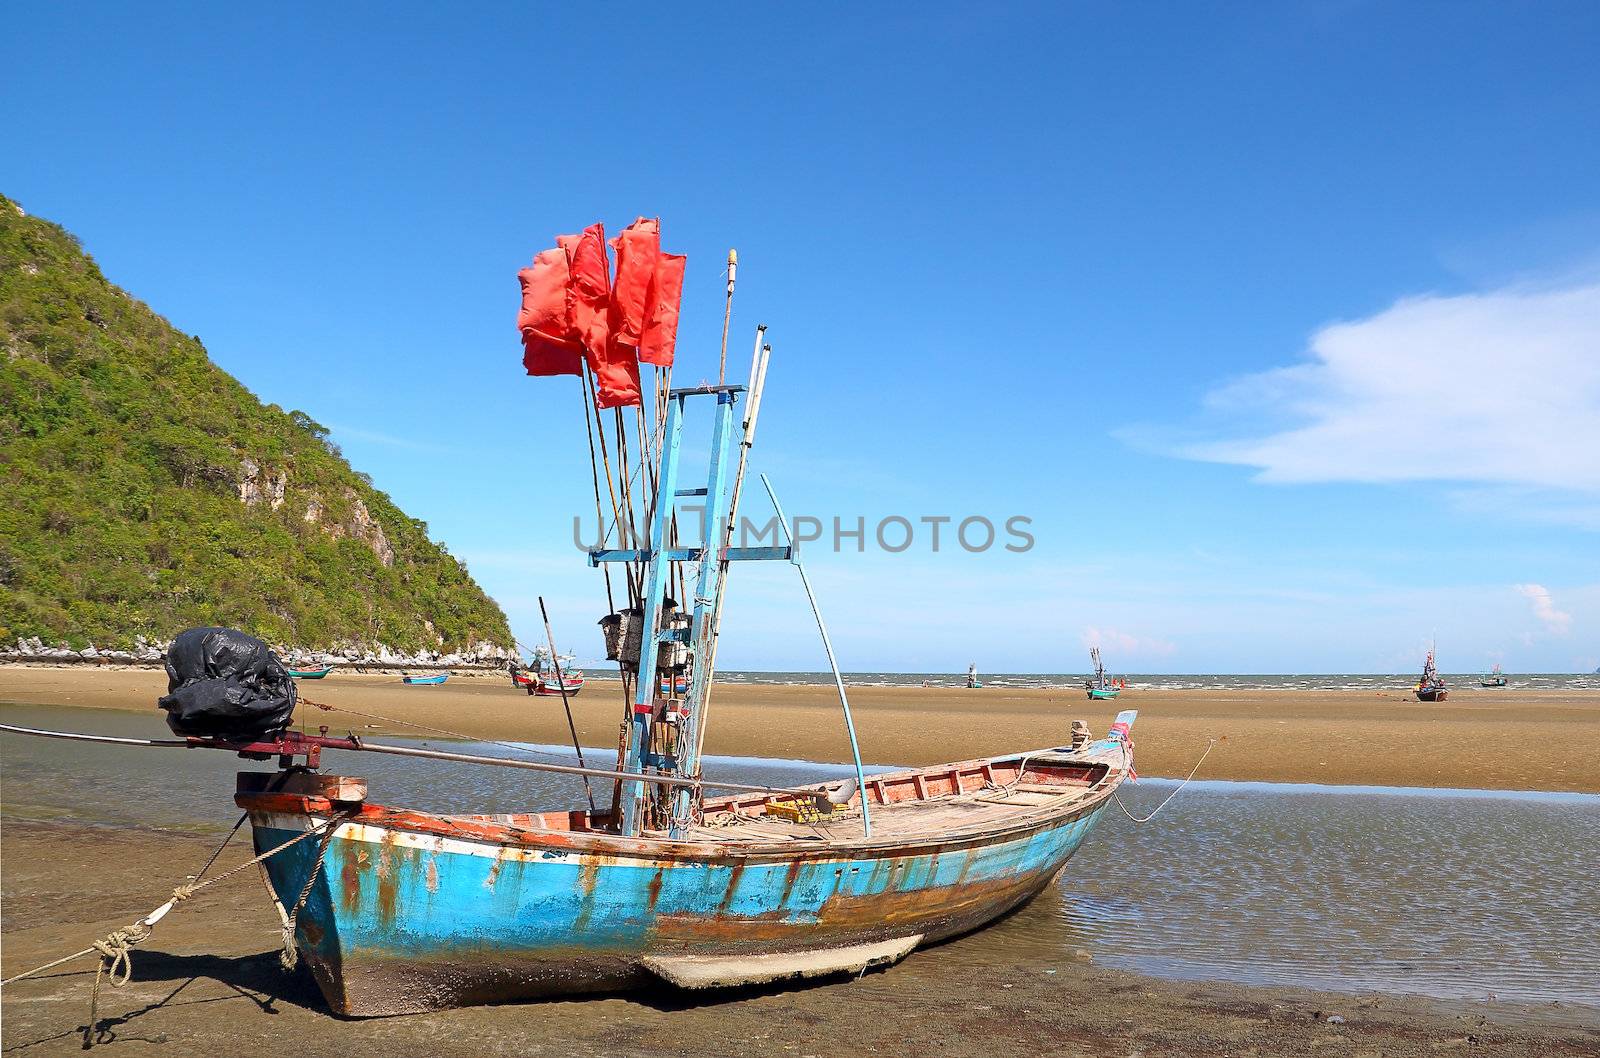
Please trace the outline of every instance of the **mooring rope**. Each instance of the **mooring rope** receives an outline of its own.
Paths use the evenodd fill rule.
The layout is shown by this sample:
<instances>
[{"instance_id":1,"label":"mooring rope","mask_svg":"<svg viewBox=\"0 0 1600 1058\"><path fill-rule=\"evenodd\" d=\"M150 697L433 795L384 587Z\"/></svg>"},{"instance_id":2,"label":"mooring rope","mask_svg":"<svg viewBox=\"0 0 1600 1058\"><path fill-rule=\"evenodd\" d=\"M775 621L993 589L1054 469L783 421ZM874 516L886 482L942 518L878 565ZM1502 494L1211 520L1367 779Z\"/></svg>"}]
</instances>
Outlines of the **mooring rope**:
<instances>
[{"instance_id":1,"label":"mooring rope","mask_svg":"<svg viewBox=\"0 0 1600 1058\"><path fill-rule=\"evenodd\" d=\"M564 752L537 749L515 743L483 738L432 726L328 704L312 700L301 696L298 701L324 711L339 712L372 720L377 720L416 730L458 739L469 742L476 742L500 747L524 754L565 760L571 758Z\"/></svg>"},{"instance_id":2,"label":"mooring rope","mask_svg":"<svg viewBox=\"0 0 1600 1058\"><path fill-rule=\"evenodd\" d=\"M1113 798L1125 816L1134 822L1141 824L1149 821L1162 811L1194 777L1205 759L1218 740L1213 738L1187 777L1152 812L1141 818L1132 814L1120 799L1120 790L1113 791ZM1129 760L1129 752L1125 738L1122 743L1123 749L1125 771Z\"/></svg>"},{"instance_id":3,"label":"mooring rope","mask_svg":"<svg viewBox=\"0 0 1600 1058\"><path fill-rule=\"evenodd\" d=\"M283 949L280 953L280 963L285 971L292 971L298 963L298 950L295 938L298 916L305 906L317 879L322 870L327 850L337 827L329 826L324 830L316 858L294 905L283 924ZM344 818L349 819L358 809L344 813Z\"/></svg>"},{"instance_id":4,"label":"mooring rope","mask_svg":"<svg viewBox=\"0 0 1600 1058\"><path fill-rule=\"evenodd\" d=\"M198 874L192 881L176 886L167 901L131 925L115 930L81 950L0 981L0 988L85 956L98 954L99 962L91 995L90 1019L84 1030L84 1049L92 1047L99 1022L98 1004L102 980L109 980L112 987L121 987L131 979L131 950L150 936L155 925L178 904L204 889L216 885L314 835L326 832L330 837L336 826L350 818L357 809L328 818L291 839L209 880L201 880ZM228 835L201 871L202 876L238 830L241 820ZM323 842L322 852L326 851L327 841ZM318 865L323 857L319 852Z\"/></svg>"}]
</instances>

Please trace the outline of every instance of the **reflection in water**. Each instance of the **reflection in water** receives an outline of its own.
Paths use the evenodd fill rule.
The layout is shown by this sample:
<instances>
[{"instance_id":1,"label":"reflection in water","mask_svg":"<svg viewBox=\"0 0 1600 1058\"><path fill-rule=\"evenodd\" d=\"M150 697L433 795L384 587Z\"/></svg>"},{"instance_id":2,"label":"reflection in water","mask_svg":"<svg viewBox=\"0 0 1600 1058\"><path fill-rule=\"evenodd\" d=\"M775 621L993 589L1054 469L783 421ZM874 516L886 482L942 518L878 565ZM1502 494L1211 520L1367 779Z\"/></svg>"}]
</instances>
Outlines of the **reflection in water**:
<instances>
[{"instance_id":1,"label":"reflection in water","mask_svg":"<svg viewBox=\"0 0 1600 1058\"><path fill-rule=\"evenodd\" d=\"M1135 827L1113 806L1051 892L992 928L912 960L899 970L938 985L940 967L957 958L1006 970L1044 970L1086 947L1100 964L1168 977L1418 993L1443 997L1580 1003L1600 1007L1600 890L1593 867L1600 853L1600 796L1436 793L1196 782L1153 822ZM0 740L0 788L7 818L61 818L116 825L213 827L233 821L232 778L243 762L220 753L109 747L3 736ZM432 811L499 812L581 805L582 784L562 777L424 761L330 754L326 764L368 777L376 800ZM3 722L123 735L165 735L160 716L87 710L2 707ZM709 762L717 778L788 785L842 775L840 766L716 760ZM1149 780L1126 790L1130 810L1143 815L1171 786ZM473 744L470 752L505 755L504 748Z\"/></svg>"}]
</instances>

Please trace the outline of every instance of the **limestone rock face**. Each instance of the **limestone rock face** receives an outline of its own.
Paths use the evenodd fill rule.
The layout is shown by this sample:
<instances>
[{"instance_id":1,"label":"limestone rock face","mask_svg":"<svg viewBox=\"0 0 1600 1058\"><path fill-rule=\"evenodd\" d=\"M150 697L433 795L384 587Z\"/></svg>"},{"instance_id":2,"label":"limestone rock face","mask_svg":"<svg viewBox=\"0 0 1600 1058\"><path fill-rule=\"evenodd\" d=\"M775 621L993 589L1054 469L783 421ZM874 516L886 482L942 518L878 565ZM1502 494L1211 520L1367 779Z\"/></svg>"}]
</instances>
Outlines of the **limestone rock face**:
<instances>
[{"instance_id":1,"label":"limestone rock face","mask_svg":"<svg viewBox=\"0 0 1600 1058\"><path fill-rule=\"evenodd\" d=\"M285 501L288 480L286 472L281 470L274 474L266 471L254 460L247 456L240 460L241 475L238 485L239 499L247 506L253 506L264 502L273 510L277 510Z\"/></svg>"}]
</instances>

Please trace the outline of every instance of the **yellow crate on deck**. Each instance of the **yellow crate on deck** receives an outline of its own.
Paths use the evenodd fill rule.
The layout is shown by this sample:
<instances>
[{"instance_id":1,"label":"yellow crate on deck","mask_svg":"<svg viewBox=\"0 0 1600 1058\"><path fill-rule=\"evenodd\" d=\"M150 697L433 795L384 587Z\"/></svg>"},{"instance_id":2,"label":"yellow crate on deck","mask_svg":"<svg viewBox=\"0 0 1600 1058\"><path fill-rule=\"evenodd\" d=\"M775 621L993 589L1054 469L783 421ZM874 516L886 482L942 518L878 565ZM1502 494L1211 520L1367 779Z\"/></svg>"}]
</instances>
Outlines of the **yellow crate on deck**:
<instances>
[{"instance_id":1,"label":"yellow crate on deck","mask_svg":"<svg viewBox=\"0 0 1600 1058\"><path fill-rule=\"evenodd\" d=\"M815 801L769 801L764 806L764 814L803 823L815 823L830 819L835 813L835 806L824 803L821 807Z\"/></svg>"}]
</instances>

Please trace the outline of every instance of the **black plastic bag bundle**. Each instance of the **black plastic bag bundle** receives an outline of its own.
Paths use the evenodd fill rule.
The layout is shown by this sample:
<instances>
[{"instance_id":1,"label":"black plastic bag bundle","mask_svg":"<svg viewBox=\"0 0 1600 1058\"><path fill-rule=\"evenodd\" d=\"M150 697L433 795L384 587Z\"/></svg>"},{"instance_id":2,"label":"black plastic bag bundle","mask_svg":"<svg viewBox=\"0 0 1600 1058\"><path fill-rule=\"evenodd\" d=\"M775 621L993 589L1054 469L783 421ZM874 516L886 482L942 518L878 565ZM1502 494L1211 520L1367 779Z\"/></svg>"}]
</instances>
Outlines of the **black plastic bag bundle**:
<instances>
[{"instance_id":1,"label":"black plastic bag bundle","mask_svg":"<svg viewBox=\"0 0 1600 1058\"><path fill-rule=\"evenodd\" d=\"M157 702L167 712L168 727L178 735L222 738L231 741L253 740L278 734L288 726L296 701L294 681L266 643L240 631L222 628L193 628L178 634L167 653L166 669L169 676L169 693Z\"/></svg>"}]
</instances>

